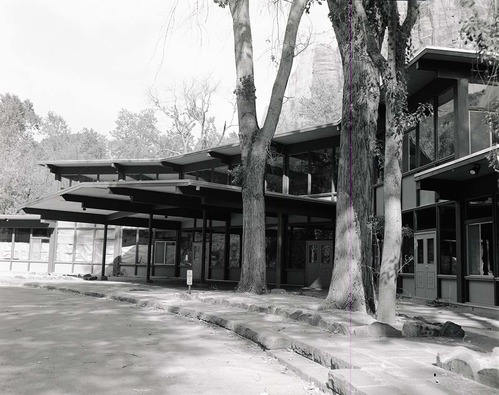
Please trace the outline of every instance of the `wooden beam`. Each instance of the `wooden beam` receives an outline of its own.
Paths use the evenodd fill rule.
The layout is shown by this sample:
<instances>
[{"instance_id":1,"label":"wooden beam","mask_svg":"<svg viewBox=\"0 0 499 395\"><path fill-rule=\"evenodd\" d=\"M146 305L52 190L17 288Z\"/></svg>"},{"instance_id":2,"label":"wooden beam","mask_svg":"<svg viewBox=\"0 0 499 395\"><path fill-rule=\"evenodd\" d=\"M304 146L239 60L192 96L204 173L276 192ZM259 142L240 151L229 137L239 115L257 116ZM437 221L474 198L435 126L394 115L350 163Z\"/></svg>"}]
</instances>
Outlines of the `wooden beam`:
<instances>
[{"instance_id":1,"label":"wooden beam","mask_svg":"<svg viewBox=\"0 0 499 395\"><path fill-rule=\"evenodd\" d=\"M126 176L125 175L125 167L120 164L116 163L112 163L111 166L112 168L116 169L116 170L118 174L118 179L123 180L125 180Z\"/></svg>"},{"instance_id":2,"label":"wooden beam","mask_svg":"<svg viewBox=\"0 0 499 395\"><path fill-rule=\"evenodd\" d=\"M166 161L160 161L161 165L170 169L174 172L179 173L179 174L184 172L183 167L182 165L176 164Z\"/></svg>"},{"instance_id":3,"label":"wooden beam","mask_svg":"<svg viewBox=\"0 0 499 395\"><path fill-rule=\"evenodd\" d=\"M110 187L110 189L113 194L129 196L131 197L134 203L162 204L166 206L193 207L200 207L201 202L199 197L191 196L185 196L185 195L172 192L162 192L122 187Z\"/></svg>"},{"instance_id":4,"label":"wooden beam","mask_svg":"<svg viewBox=\"0 0 499 395\"><path fill-rule=\"evenodd\" d=\"M137 213L150 213L154 211L152 206L149 204L145 204L109 198L101 198L84 196L73 194L65 194L61 196L67 201L80 202L87 208L99 209L117 211L125 211Z\"/></svg>"},{"instance_id":5,"label":"wooden beam","mask_svg":"<svg viewBox=\"0 0 499 395\"><path fill-rule=\"evenodd\" d=\"M136 212L130 212L122 211L118 211L118 212L111 214L107 215L107 217L106 217L109 222L112 222L116 220L128 217L132 215L136 214Z\"/></svg>"},{"instance_id":6,"label":"wooden beam","mask_svg":"<svg viewBox=\"0 0 499 395\"><path fill-rule=\"evenodd\" d=\"M208 156L212 158L218 159L222 162L221 163L228 165L232 164L232 157L228 155L222 154L218 152L214 151L209 151L208 154Z\"/></svg>"}]
</instances>

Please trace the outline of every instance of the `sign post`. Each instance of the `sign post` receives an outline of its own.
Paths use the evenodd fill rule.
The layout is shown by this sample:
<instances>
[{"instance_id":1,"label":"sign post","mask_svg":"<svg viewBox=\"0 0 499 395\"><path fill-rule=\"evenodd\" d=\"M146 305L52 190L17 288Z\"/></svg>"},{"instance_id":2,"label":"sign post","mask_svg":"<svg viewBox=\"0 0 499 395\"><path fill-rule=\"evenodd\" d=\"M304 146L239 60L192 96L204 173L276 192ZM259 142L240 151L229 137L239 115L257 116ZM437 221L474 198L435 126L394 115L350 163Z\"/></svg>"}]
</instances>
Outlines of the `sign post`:
<instances>
[{"instance_id":1,"label":"sign post","mask_svg":"<svg viewBox=\"0 0 499 395\"><path fill-rule=\"evenodd\" d=\"M187 270L187 284L189 288L188 292L191 294L191 288L192 284L193 272L192 270Z\"/></svg>"}]
</instances>

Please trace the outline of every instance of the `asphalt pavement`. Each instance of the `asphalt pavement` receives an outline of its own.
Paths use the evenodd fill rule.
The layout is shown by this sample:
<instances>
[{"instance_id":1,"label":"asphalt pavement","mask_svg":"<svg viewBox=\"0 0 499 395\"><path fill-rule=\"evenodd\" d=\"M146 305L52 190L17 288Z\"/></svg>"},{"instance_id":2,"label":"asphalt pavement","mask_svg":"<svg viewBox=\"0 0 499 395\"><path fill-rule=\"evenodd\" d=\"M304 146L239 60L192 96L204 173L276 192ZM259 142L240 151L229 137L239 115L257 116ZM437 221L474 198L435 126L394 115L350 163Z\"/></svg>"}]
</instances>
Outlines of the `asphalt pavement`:
<instances>
[{"instance_id":1,"label":"asphalt pavement","mask_svg":"<svg viewBox=\"0 0 499 395\"><path fill-rule=\"evenodd\" d=\"M376 328L375 320L367 314L338 311L319 311L320 295L310 295L305 291L271 293L264 295L241 294L230 291L196 286L189 295L186 285L170 282L148 284L128 279L111 279L114 281L86 281L64 276L48 276L42 277L16 276L11 274L9 278L4 277L0 282L56 290L63 292L116 300L205 321L230 330L258 344L290 370L328 393L352 394L497 394L499 389L466 378L466 374L452 372L436 366L437 358L463 348L486 358L497 356L499 360L499 353L493 354L495 347L499 346L499 319L497 309L480 309L467 306L429 305L421 301L404 299L399 300L397 306L398 319L394 329L401 329L404 322L416 316L432 322L452 321L462 326L466 334L464 339L391 337L384 332L372 332L371 328Z\"/></svg>"}]
</instances>

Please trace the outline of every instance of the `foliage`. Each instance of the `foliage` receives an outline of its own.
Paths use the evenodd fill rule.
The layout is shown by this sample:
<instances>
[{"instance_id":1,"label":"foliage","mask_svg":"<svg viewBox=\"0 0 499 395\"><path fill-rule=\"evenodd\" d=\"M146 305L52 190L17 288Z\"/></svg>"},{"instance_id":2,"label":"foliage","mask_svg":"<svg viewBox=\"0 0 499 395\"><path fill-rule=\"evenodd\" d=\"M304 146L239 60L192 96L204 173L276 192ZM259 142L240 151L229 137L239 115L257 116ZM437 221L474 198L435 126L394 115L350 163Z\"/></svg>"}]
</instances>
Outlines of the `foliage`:
<instances>
[{"instance_id":1,"label":"foliage","mask_svg":"<svg viewBox=\"0 0 499 395\"><path fill-rule=\"evenodd\" d=\"M461 0L461 5L470 12L468 16L460 21L461 27L460 33L466 44L473 45L477 53L477 66L475 71L485 84L490 85L499 85L499 13L497 9L497 4L494 12L484 14L479 12L474 0ZM494 142L499 141L499 96L491 104L487 111L485 122L489 126ZM489 154L489 165L499 172L499 148Z\"/></svg>"},{"instance_id":2,"label":"foliage","mask_svg":"<svg viewBox=\"0 0 499 395\"><path fill-rule=\"evenodd\" d=\"M38 129L40 122L39 116L35 113L33 105L29 100L21 101L16 95L8 94L0 95L0 145L2 149L0 156L0 214L14 214L23 203L37 196L37 186L40 180L39 173L36 168L36 159L37 145L32 134Z\"/></svg>"},{"instance_id":3,"label":"foliage","mask_svg":"<svg viewBox=\"0 0 499 395\"><path fill-rule=\"evenodd\" d=\"M110 133L113 138L109 143L110 147L111 156L115 158L125 158L129 159L150 158L158 156L159 131L156 125L157 120L152 109L143 110L139 113L134 113L123 108L119 113L116 122L116 127Z\"/></svg>"},{"instance_id":4,"label":"foliage","mask_svg":"<svg viewBox=\"0 0 499 395\"><path fill-rule=\"evenodd\" d=\"M377 216L371 215L369 221L367 225L370 227L373 237L382 242L384 233L385 220L384 216ZM401 232L402 238L410 238L414 236L414 232L412 228L408 226L402 226Z\"/></svg>"},{"instance_id":5,"label":"foliage","mask_svg":"<svg viewBox=\"0 0 499 395\"><path fill-rule=\"evenodd\" d=\"M161 114L167 121L166 133L161 135L160 144L162 156L168 156L184 154L192 151L237 141L237 135L227 133L232 126L233 118L228 125L226 121L220 133L216 125L216 118L212 115L213 97L219 86L208 77L194 79L189 82L183 82L180 93L173 87L167 89L162 100L159 95L148 92L155 111ZM235 107L231 117L234 117Z\"/></svg>"}]
</instances>

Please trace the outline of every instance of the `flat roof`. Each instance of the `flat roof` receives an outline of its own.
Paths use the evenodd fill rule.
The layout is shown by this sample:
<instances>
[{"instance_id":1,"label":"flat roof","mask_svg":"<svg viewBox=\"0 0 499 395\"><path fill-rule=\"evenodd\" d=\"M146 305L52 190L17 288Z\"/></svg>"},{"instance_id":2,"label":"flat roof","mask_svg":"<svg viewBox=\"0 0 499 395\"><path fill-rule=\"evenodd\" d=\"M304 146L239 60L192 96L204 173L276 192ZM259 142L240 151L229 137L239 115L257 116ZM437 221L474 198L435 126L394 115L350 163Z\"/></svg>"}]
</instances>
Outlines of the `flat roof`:
<instances>
[{"instance_id":1,"label":"flat roof","mask_svg":"<svg viewBox=\"0 0 499 395\"><path fill-rule=\"evenodd\" d=\"M59 176L77 181L117 181L120 173L123 173L126 177L137 180L172 180L177 178L177 173L186 172L220 167L223 174L227 165L240 162L240 149L238 143L221 146L209 148L171 157L155 159L115 159L40 161L39 165L47 167L53 173ZM296 130L277 135L273 138L272 143L277 152L282 152L292 146L298 146L311 141L339 137L339 124L335 123L315 127Z\"/></svg>"},{"instance_id":2,"label":"flat roof","mask_svg":"<svg viewBox=\"0 0 499 395\"><path fill-rule=\"evenodd\" d=\"M232 213L242 213L241 189L238 187L193 180L173 180L169 181L109 182L94 182L82 183L27 204L23 209L26 213L40 215L43 219L147 227L150 216L152 216L154 228L179 229L182 221L189 218L203 218L204 209L208 219L227 221ZM335 201L267 192L265 196L266 204L266 211L268 215L283 213L309 216L331 220L335 214Z\"/></svg>"},{"instance_id":3,"label":"flat roof","mask_svg":"<svg viewBox=\"0 0 499 395\"><path fill-rule=\"evenodd\" d=\"M481 176L494 173L494 170L489 165L488 155L492 152L499 149L499 144L493 146L464 157L456 159L428 169L419 172L414 175L414 179L416 182L430 179L445 181L467 181L477 177L469 172L473 166L478 165L480 166L479 176Z\"/></svg>"}]
</instances>

